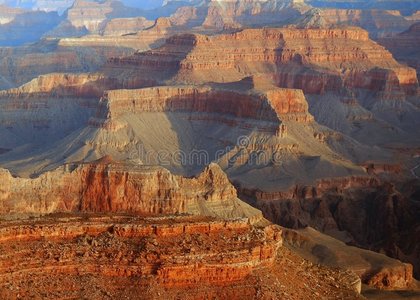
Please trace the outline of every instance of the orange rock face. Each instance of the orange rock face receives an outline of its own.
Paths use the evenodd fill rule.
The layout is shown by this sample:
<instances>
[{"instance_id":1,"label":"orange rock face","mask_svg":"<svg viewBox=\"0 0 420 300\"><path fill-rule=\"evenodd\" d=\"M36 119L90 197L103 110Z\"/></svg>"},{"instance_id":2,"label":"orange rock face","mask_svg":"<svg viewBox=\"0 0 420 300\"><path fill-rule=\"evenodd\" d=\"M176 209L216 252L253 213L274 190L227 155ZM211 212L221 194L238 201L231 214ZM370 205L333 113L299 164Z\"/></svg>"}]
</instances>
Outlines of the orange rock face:
<instances>
[{"instance_id":1,"label":"orange rock face","mask_svg":"<svg viewBox=\"0 0 420 300\"><path fill-rule=\"evenodd\" d=\"M264 127L260 130L269 130L275 133L280 131L280 124L284 121L292 120L304 123L313 121L313 117L308 113L308 105L302 92L297 90L275 89L268 91L266 95L254 95L224 90L216 90L209 88L196 88L189 86L182 87L157 87L138 90L116 90L106 92L99 105L95 118L90 121L90 125L112 128L111 124L113 120L127 113L137 114L151 112L183 112L192 113L191 118L199 118L198 113L204 113L209 114L208 118L213 118L217 122L222 121L222 116L244 119L267 121L273 123L271 128Z\"/></svg>"},{"instance_id":2,"label":"orange rock face","mask_svg":"<svg viewBox=\"0 0 420 300\"><path fill-rule=\"evenodd\" d=\"M415 90L418 85L415 70L400 65L393 59L391 54L382 47L370 40L367 32L357 28L335 29L283 29L251 29L232 34L220 35L211 37L200 35L182 35L169 38L164 46L156 50L137 54L131 57L113 60L111 64L123 68L135 67L151 74L158 74L184 82L197 82L210 81L223 82L236 81L256 73L264 73L274 78L278 86L301 89L307 93L319 94L329 91L337 91L345 87L367 89L385 93L396 90L402 92Z\"/></svg>"},{"instance_id":3,"label":"orange rock face","mask_svg":"<svg viewBox=\"0 0 420 300\"><path fill-rule=\"evenodd\" d=\"M208 284L227 285L243 280L256 268L269 268L275 262L278 250L282 243L281 230L275 226L260 228L253 227L246 221L223 221L209 218L189 217L145 218L115 215L115 217L103 216L81 218L74 216L63 216L56 219L48 218L31 225L18 222L1 223L0 246L5 254L8 243L13 242L19 244L21 250L29 250L43 239L49 241L50 245L35 256L29 256L8 253L9 257L0 261L0 285L11 279L21 280L30 272L35 280L42 275L61 276L84 275L88 274L103 277L132 277L149 284L151 278L159 285L169 288L183 288L198 284ZM7 272L12 269L17 273L10 277ZM60 245L66 244L66 251L60 251Z\"/></svg>"},{"instance_id":4,"label":"orange rock face","mask_svg":"<svg viewBox=\"0 0 420 300\"><path fill-rule=\"evenodd\" d=\"M13 178L7 171L2 171L0 175L3 183L0 195L0 214L46 214L56 212L126 212L148 214L173 214L180 213L207 214L219 216L261 218L260 212L241 202L237 197L235 188L230 184L226 176L217 165L212 165L203 172L199 177L190 179L172 175L169 171L158 167L151 167L98 164L80 166L75 168L68 166L52 172L48 172L36 179Z\"/></svg>"},{"instance_id":5,"label":"orange rock face","mask_svg":"<svg viewBox=\"0 0 420 300\"><path fill-rule=\"evenodd\" d=\"M171 299L179 297L190 299L204 299L211 297L226 299L253 299L257 297L278 298L282 295L292 295L290 299L310 299L313 290L321 295L356 299L360 298L352 285L355 275L314 265L291 253L282 247L281 230L276 226L268 225L252 226L245 220L223 220L211 218L181 216L145 217L117 214L111 215L52 215L46 218L23 221L3 221L0 227L0 247L2 254L0 261L0 297L5 298L50 296L68 298L82 294L92 299L111 298L135 298L139 295L152 299L164 297ZM317 286L309 288L311 282Z\"/></svg>"}]
</instances>

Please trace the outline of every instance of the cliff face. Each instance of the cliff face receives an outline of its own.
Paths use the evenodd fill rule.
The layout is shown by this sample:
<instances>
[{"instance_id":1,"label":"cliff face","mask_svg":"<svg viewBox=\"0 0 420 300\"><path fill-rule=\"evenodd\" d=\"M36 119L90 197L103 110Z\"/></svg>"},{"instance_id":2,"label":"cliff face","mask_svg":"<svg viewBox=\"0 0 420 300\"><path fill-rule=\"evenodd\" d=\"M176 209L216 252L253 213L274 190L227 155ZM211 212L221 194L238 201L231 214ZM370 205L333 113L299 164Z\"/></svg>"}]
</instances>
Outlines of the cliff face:
<instances>
[{"instance_id":1,"label":"cliff face","mask_svg":"<svg viewBox=\"0 0 420 300\"><path fill-rule=\"evenodd\" d=\"M273 76L279 86L284 87L301 89L308 93L323 93L327 91L335 91L347 87L386 91L387 77L396 77L396 82L391 84L403 90L407 87L414 89L418 86L415 70L401 66L393 59L391 54L382 47L370 40L366 31L355 28L346 29L265 29L245 30L238 33L211 37L196 35L176 36L167 40L166 44L159 49L134 55L136 56L112 61L118 65L133 65L137 68L153 71L165 69L166 78L173 76L179 81L190 82L201 82L206 79L221 82L236 81L257 72Z\"/></svg>"},{"instance_id":2,"label":"cliff face","mask_svg":"<svg viewBox=\"0 0 420 300\"><path fill-rule=\"evenodd\" d=\"M308 105L302 92L297 90L277 89L271 90L267 92L266 96L262 95L245 94L233 91L213 90L210 88L197 88L186 86L182 87L157 87L138 90L120 90L108 91L102 99L98 110L95 117L107 121L118 118L125 114L138 114L150 112L168 112L201 113L212 114L217 118L223 116L229 116L233 118L257 120L273 123L273 133L278 132L280 124L286 120L293 120L300 121L304 123L314 121L308 112Z\"/></svg>"},{"instance_id":3,"label":"cliff face","mask_svg":"<svg viewBox=\"0 0 420 300\"><path fill-rule=\"evenodd\" d=\"M323 19L330 24L335 24L360 27L368 31L371 38L377 39L386 36L394 35L405 30L412 25L413 21L402 15L400 11L394 10L380 10L376 9L372 10L350 9L336 9L326 8L319 10Z\"/></svg>"},{"instance_id":4,"label":"cliff face","mask_svg":"<svg viewBox=\"0 0 420 300\"><path fill-rule=\"evenodd\" d=\"M387 48L398 60L406 63L417 70L417 74L420 74L420 55L418 50L420 46L420 23L416 23L407 30L399 34L392 37L385 37L377 41Z\"/></svg>"},{"instance_id":5,"label":"cliff face","mask_svg":"<svg viewBox=\"0 0 420 300\"><path fill-rule=\"evenodd\" d=\"M150 21L143 17L139 17L137 18L126 18L120 19L118 18L110 20L105 26L103 30L102 34L107 35L121 35L133 33L144 30L146 28L151 27L154 23Z\"/></svg>"},{"instance_id":6,"label":"cliff face","mask_svg":"<svg viewBox=\"0 0 420 300\"><path fill-rule=\"evenodd\" d=\"M166 214L185 213L200 214L224 217L242 217L259 218L259 212L243 203L237 198L235 190L218 166L212 165L196 178L189 179L173 175L168 171L160 168L127 166L121 165L98 165L83 165L70 172L69 167L46 173L37 179L14 178L6 171L2 171L1 175L3 184L1 191L1 214L46 214L56 212L131 212L146 214Z\"/></svg>"},{"instance_id":7,"label":"cliff face","mask_svg":"<svg viewBox=\"0 0 420 300\"><path fill-rule=\"evenodd\" d=\"M42 237L51 240L58 237L61 242L67 243L70 248L57 259L53 257L48 258L48 254L56 255L56 241L48 249L49 253L41 253L35 257L31 257L32 272L35 277L48 274L73 275L89 274L104 277L153 277L158 284L167 288L186 287L196 284L216 284L227 285L242 281L256 268L269 268L274 264L278 250L281 245L281 231L273 225L258 229L241 220L231 221L182 217L177 218L132 220L122 217L115 224L110 217L100 218L93 218L88 224L77 218L63 221L55 225L38 224L32 228L22 225L18 226L11 224L2 228L1 239L2 244L14 241L26 246L33 245ZM24 277L29 270L24 267L28 257L9 254L13 261L2 260L0 264L0 282L6 280L6 270L12 267L20 271L20 279ZM102 268L97 270L95 253L91 252L87 244L83 245L83 238L98 250L110 242L107 257L101 260ZM87 252L82 261L78 262L77 254L82 251ZM191 249L189 254L182 242L189 242ZM215 242L210 251L202 244ZM44 259L48 266L48 270L42 270L41 263ZM130 253L137 243L139 250ZM124 249L113 248L119 243ZM223 237L223 240L215 240L216 236ZM131 246L126 242L131 239ZM120 262L123 257L126 263ZM235 240L235 235L240 238Z\"/></svg>"},{"instance_id":8,"label":"cliff face","mask_svg":"<svg viewBox=\"0 0 420 300\"><path fill-rule=\"evenodd\" d=\"M0 20L0 46L17 46L38 41L44 34L58 25L62 18L57 13L53 12L49 13L37 11L22 10L16 10L1 6Z\"/></svg>"},{"instance_id":9,"label":"cliff face","mask_svg":"<svg viewBox=\"0 0 420 300\"><path fill-rule=\"evenodd\" d=\"M347 245L333 238L308 227L308 228L296 230L284 229L284 240L287 245L304 257L314 263L322 263L335 268L339 268L355 272L361 278L362 282L378 289L409 289L414 286L413 278L412 265L403 263L395 259L390 258L385 255Z\"/></svg>"},{"instance_id":10,"label":"cliff face","mask_svg":"<svg viewBox=\"0 0 420 300\"><path fill-rule=\"evenodd\" d=\"M416 70L399 64L386 49L369 39L368 32L359 28L325 29L308 29L282 28L280 29L248 29L236 33L208 36L195 34L177 35L167 39L165 44L155 50L139 52L132 56L112 59L103 71L114 76L124 76L141 77L143 73L163 85L169 81L184 84L201 84L209 81L221 84L238 82L250 76L258 74L278 87L296 89L301 89L311 101L310 110L318 122L368 145L378 145L418 140L413 130L417 125L419 110L412 104L418 92L418 82ZM373 140L370 136L373 131L377 133ZM261 89L256 82L254 88Z\"/></svg>"},{"instance_id":11,"label":"cliff face","mask_svg":"<svg viewBox=\"0 0 420 300\"><path fill-rule=\"evenodd\" d=\"M190 299L202 299L208 296L225 299L253 299L258 296L280 298L282 294L295 295L297 299L309 297L313 291L322 295L356 299L360 297L353 283L359 281L354 274L313 265L282 247L281 229L276 226L268 225L252 226L244 219L228 220L190 216L154 217L143 217L118 214L112 216L98 214L81 217L76 215L53 215L45 218L28 221L2 221L0 244L3 256L0 260L0 297L12 298L22 295L33 297L50 296L68 298L77 297L82 293L91 299L108 298L135 298L139 296L150 298L176 298L181 296ZM10 275L10 268L16 271ZM311 283L316 286L308 288Z\"/></svg>"},{"instance_id":12,"label":"cliff face","mask_svg":"<svg viewBox=\"0 0 420 300\"><path fill-rule=\"evenodd\" d=\"M244 199L255 199L255 206L263 211L265 217L274 222L290 228L299 228L310 226L328 234L340 237L346 242L375 251L385 253L390 256L412 264L414 268L414 274L418 275L419 269L418 244L419 228L418 223L419 205L416 199L418 191L418 182L414 181L397 187L387 183L383 184L373 178L362 178L322 180L313 186L296 187L288 191L273 193L244 189L240 191L240 196ZM370 218L375 214L375 219Z\"/></svg>"},{"instance_id":13,"label":"cliff face","mask_svg":"<svg viewBox=\"0 0 420 300\"><path fill-rule=\"evenodd\" d=\"M130 17L134 16L138 13L136 9L125 7L120 1L108 0L101 2L78 0L76 0L71 8L67 11L67 19L75 28L85 28L92 33L97 33L102 30L108 20L112 18L125 17Z\"/></svg>"}]
</instances>

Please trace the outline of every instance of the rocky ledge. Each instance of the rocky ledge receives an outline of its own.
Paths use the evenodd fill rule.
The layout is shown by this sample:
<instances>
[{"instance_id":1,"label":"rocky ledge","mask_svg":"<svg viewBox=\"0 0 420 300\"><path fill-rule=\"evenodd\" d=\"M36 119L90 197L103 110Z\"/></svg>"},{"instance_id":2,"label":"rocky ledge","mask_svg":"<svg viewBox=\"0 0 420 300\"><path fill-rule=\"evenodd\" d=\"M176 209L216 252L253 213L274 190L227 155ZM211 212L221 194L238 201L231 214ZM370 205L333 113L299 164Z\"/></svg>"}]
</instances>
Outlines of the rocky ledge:
<instances>
[{"instance_id":1,"label":"rocky ledge","mask_svg":"<svg viewBox=\"0 0 420 300\"><path fill-rule=\"evenodd\" d=\"M309 299L313 293L327 297L346 297L358 300L358 294L353 284L357 277L353 274L324 268L303 260L282 247L281 229L273 225L250 225L246 219L224 220L205 217L177 216L155 217L145 217L116 214L111 215L54 215L28 221L2 221L0 228L0 297L5 298L33 297L76 298L82 293L96 299L132 298L139 293L148 299L161 297L197 299L212 297L227 299L243 299L268 298Z\"/></svg>"}]
</instances>

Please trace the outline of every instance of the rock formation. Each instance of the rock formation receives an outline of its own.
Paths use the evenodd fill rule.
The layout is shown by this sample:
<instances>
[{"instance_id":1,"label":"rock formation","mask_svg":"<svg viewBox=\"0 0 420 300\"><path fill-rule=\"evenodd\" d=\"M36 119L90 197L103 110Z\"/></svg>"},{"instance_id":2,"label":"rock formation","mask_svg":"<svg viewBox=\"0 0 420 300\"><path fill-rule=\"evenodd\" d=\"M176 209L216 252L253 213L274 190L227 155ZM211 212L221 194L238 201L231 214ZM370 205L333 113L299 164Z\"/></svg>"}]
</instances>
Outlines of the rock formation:
<instances>
[{"instance_id":1,"label":"rock formation","mask_svg":"<svg viewBox=\"0 0 420 300\"><path fill-rule=\"evenodd\" d=\"M397 187L389 184L383 184L371 178L364 178L321 180L314 186L306 186L296 187L286 192L270 192L242 189L239 194L241 198L256 201L254 205L262 210L266 218L289 228L300 228L308 226L337 237L348 243L373 250L410 263L414 266L415 275L418 275L419 269L418 243L419 227L418 216L420 212L417 198L418 194L419 183L414 181ZM374 220L370 217L375 214Z\"/></svg>"},{"instance_id":2,"label":"rock formation","mask_svg":"<svg viewBox=\"0 0 420 300\"><path fill-rule=\"evenodd\" d=\"M226 82L239 80L256 72L263 72L269 75L274 76L279 86L302 89L306 93L323 93L329 90L338 90L345 87L371 89L377 91L385 90L388 83L388 77L396 78L396 85L403 89L412 89L418 85L415 70L399 65L384 48L369 40L368 32L355 28L346 29L267 29L245 30L234 34L222 35L211 37L200 35L180 35L168 39L165 45L158 49L147 52L139 53L131 57L114 60L114 64L129 65L136 68L147 68L149 72L157 71L164 67L167 71L167 75L177 75L176 79L181 81L200 82L210 80ZM218 73L213 72L217 66ZM159 64L153 62L159 59ZM314 80L320 77L324 80Z\"/></svg>"},{"instance_id":3,"label":"rock formation","mask_svg":"<svg viewBox=\"0 0 420 300\"><path fill-rule=\"evenodd\" d=\"M76 0L71 8L67 12L67 19L75 28L85 28L92 33L96 33L101 30L109 19L121 17L133 17L137 14L136 9L126 7L119 1L109 0L101 2L80 0Z\"/></svg>"},{"instance_id":4,"label":"rock formation","mask_svg":"<svg viewBox=\"0 0 420 300\"><path fill-rule=\"evenodd\" d=\"M381 10L375 9L371 10L351 9L335 9L327 8L319 10L320 14L327 24L331 26L343 25L360 27L368 31L371 38L377 39L384 36L391 36L407 29L414 21L402 15L400 11L394 10Z\"/></svg>"},{"instance_id":5,"label":"rock formation","mask_svg":"<svg viewBox=\"0 0 420 300\"><path fill-rule=\"evenodd\" d=\"M258 73L268 81L272 80L277 87L301 89L306 94L310 104L310 110L318 122L368 145L387 145L409 141L417 142L418 138L413 129L419 126L420 115L415 98L418 92L418 82L415 70L398 63L385 48L370 40L367 32L358 28L326 29L306 29L285 28L281 29L248 29L236 33L213 36L207 36L195 34L177 35L168 39L164 45L154 50L136 53L132 56L113 59L103 70L108 74L135 77L144 74L156 79L161 85L177 83L199 84L210 81L221 83L237 82ZM374 139L371 132L376 132ZM399 110L391 109L398 106Z\"/></svg>"},{"instance_id":6,"label":"rock formation","mask_svg":"<svg viewBox=\"0 0 420 300\"><path fill-rule=\"evenodd\" d=\"M37 41L46 33L58 25L61 20L57 13L53 12L49 13L36 11L17 10L11 9L5 6L0 6L1 13L0 18L3 21L0 21L0 46L17 46Z\"/></svg>"},{"instance_id":7,"label":"rock formation","mask_svg":"<svg viewBox=\"0 0 420 300\"><path fill-rule=\"evenodd\" d=\"M253 226L244 220L223 220L211 218L182 216L152 217L136 217L118 214L113 216L102 215L74 216L54 215L41 220L25 221L3 221L0 229L1 235L0 246L4 255L0 261L0 296L6 298L19 296L26 297L45 295L57 297L76 297L82 293L90 298L135 298L140 294L151 299L160 297L198 299L209 297L236 299L251 299L257 297L278 297L290 295L290 299L308 299L313 292L328 297L361 298L352 284L358 278L353 274L329 269L311 264L281 247L282 241L280 228L273 226Z\"/></svg>"},{"instance_id":8,"label":"rock formation","mask_svg":"<svg viewBox=\"0 0 420 300\"><path fill-rule=\"evenodd\" d=\"M420 45L420 23L416 23L407 30L399 34L392 37L384 38L379 40L379 43L383 45L393 54L395 58L402 62L406 63L410 66L416 69L419 76L420 72L420 51L418 50Z\"/></svg>"},{"instance_id":9,"label":"rock formation","mask_svg":"<svg viewBox=\"0 0 420 300\"><path fill-rule=\"evenodd\" d=\"M226 176L217 165L210 165L197 179L188 179L171 175L170 172L161 168L128 166L121 164L92 164L94 165L67 166L50 173L46 173L35 179L13 178L8 172L3 170L1 174L3 185L1 191L1 214L9 216L15 214L45 214L57 212L123 212L143 214L173 214L188 213L232 218L239 217L247 217L258 220L261 216L258 211L241 202L236 195L236 191L230 184Z\"/></svg>"},{"instance_id":10,"label":"rock formation","mask_svg":"<svg viewBox=\"0 0 420 300\"><path fill-rule=\"evenodd\" d=\"M327 8L313 9L304 1L279 0L165 1L163 7L149 11L127 8L119 1L77 1L64 15L7 8L0 12L0 38L33 26L35 44L0 50L0 299L22 298L134 298L144 294L144 298L295 299L329 298L358 299L362 282L378 289L414 289L413 275L419 277L418 170L420 112L419 87L416 71L417 24L392 39L387 35L404 30L419 18L412 12L366 10L364 6L347 11L336 3ZM42 29L30 16L50 16ZM266 219L289 228L283 231L287 247L282 247L281 229ZM30 5L45 8L49 1L33 1ZM305 262L290 251L311 260ZM370 38L381 38L379 44Z\"/></svg>"},{"instance_id":11,"label":"rock formation","mask_svg":"<svg viewBox=\"0 0 420 300\"><path fill-rule=\"evenodd\" d=\"M102 34L107 35L124 35L129 34L136 33L152 26L153 22L148 20L142 16L138 18L128 18L118 19L118 18L110 20L105 26L103 30Z\"/></svg>"},{"instance_id":12,"label":"rock formation","mask_svg":"<svg viewBox=\"0 0 420 300\"><path fill-rule=\"evenodd\" d=\"M412 265L402 263L398 260L392 259L384 255L354 247L348 246L343 243L329 236L320 233L310 227L302 230L285 230L284 237L286 243L305 258L315 263L321 263L325 265L355 272L361 278L362 282L379 289L407 289L414 287Z\"/></svg>"}]
</instances>

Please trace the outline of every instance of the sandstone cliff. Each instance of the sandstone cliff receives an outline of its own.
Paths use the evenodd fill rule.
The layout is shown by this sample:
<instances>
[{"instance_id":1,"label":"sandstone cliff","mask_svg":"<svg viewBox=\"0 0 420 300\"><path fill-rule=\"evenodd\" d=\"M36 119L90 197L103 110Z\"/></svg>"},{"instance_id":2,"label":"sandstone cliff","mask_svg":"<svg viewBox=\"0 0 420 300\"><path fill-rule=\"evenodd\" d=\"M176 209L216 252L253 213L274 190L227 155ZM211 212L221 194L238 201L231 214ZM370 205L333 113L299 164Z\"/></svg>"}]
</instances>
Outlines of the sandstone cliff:
<instances>
[{"instance_id":1,"label":"sandstone cliff","mask_svg":"<svg viewBox=\"0 0 420 300\"><path fill-rule=\"evenodd\" d=\"M367 30L372 38L377 39L386 36L391 36L407 29L414 21L402 15L400 11L394 10L379 10L375 9L373 10L351 9L335 9L327 8L320 10L320 13L326 22L332 25L338 25L357 26Z\"/></svg>"},{"instance_id":2,"label":"sandstone cliff","mask_svg":"<svg viewBox=\"0 0 420 300\"><path fill-rule=\"evenodd\" d=\"M49 297L76 298L82 293L91 299L112 298L135 298L139 295L153 299L164 297L170 299L176 298L199 299L214 297L224 299L253 299L257 297L280 298L284 295L292 295L290 299L309 299L314 292L327 297L360 299L354 284L358 280L354 274L315 265L306 261L282 247L281 230L276 226L268 225L252 226L244 219L226 220L204 217L175 216L161 217L143 217L118 214L110 215L96 214L83 216L71 215L55 215L29 221L2 221L0 244L2 255L0 262L0 294L1 298L26 297Z\"/></svg>"},{"instance_id":3,"label":"sandstone cliff","mask_svg":"<svg viewBox=\"0 0 420 300\"><path fill-rule=\"evenodd\" d=\"M420 74L420 52L418 51L420 44L420 23L416 23L407 30L399 34L392 37L386 37L379 40L378 42L385 46L399 61L407 63L410 67L416 68L418 74Z\"/></svg>"},{"instance_id":4,"label":"sandstone cliff","mask_svg":"<svg viewBox=\"0 0 420 300\"><path fill-rule=\"evenodd\" d=\"M132 17L136 15L137 11L133 8L126 8L120 1L108 0L100 2L80 0L76 0L71 8L67 12L67 19L75 28L85 28L92 33L98 33L104 26L109 19L119 17Z\"/></svg>"},{"instance_id":5,"label":"sandstone cliff","mask_svg":"<svg viewBox=\"0 0 420 300\"><path fill-rule=\"evenodd\" d=\"M152 26L153 22L143 17L139 17L137 18L121 18L111 19L105 26L103 30L102 34L107 35L122 35L135 33L143 30Z\"/></svg>"},{"instance_id":6,"label":"sandstone cliff","mask_svg":"<svg viewBox=\"0 0 420 300\"><path fill-rule=\"evenodd\" d=\"M377 179L365 177L345 179L320 180L315 186L298 186L287 191L279 192L267 192L240 188L240 197L249 201L255 201L254 205L262 210L266 218L289 228L301 228L309 226L338 238L350 244L384 253L390 256L413 264L414 272L418 276L419 268L418 244L419 228L418 215L420 211L417 196L419 183L415 181L405 184L392 185L388 183L381 183ZM374 220L370 217L375 214Z\"/></svg>"},{"instance_id":7,"label":"sandstone cliff","mask_svg":"<svg viewBox=\"0 0 420 300\"><path fill-rule=\"evenodd\" d=\"M162 84L175 83L199 84L207 82L226 83L239 82L250 76L258 74L279 87L301 89L311 101L310 109L318 122L368 145L388 145L410 140L414 146L419 140L413 128L417 128L420 114L416 101L418 86L416 71L397 62L385 48L370 40L367 31L357 28L298 29L294 28L265 29L248 29L236 33L208 36L195 34L177 35L169 38L163 46L151 51L139 52L132 56L112 59L104 69L107 74L136 77L146 74ZM372 138L372 131L377 133Z\"/></svg>"},{"instance_id":8,"label":"sandstone cliff","mask_svg":"<svg viewBox=\"0 0 420 300\"><path fill-rule=\"evenodd\" d=\"M279 134L280 124L285 120L295 120L305 122L314 121L308 112L308 106L306 101L302 92L298 90L276 89L268 91L266 96L242 94L234 91L212 90L210 87L196 88L188 86L182 87L159 87L137 90L116 90L107 92L102 100L99 108L96 117L106 120L110 120L115 119L127 113L137 114L151 112L187 112L215 114L220 117L224 115L242 119L250 119L273 122L273 127L272 132Z\"/></svg>"},{"instance_id":9,"label":"sandstone cliff","mask_svg":"<svg viewBox=\"0 0 420 300\"><path fill-rule=\"evenodd\" d=\"M172 37L159 49L137 54L131 57L113 60L113 64L145 69L152 74L165 68L165 78L175 77L178 81L191 82L201 82L210 80L218 82L236 81L256 73L264 73L275 78L279 86L301 89L308 93L323 93L330 90L335 91L346 87L369 89L376 91L384 91L389 81L388 77L397 78L391 85L397 89L412 91L418 84L415 70L399 65L385 49L370 40L366 31L355 28L339 29L251 29L232 34L211 37L200 35L184 35Z\"/></svg>"},{"instance_id":10,"label":"sandstone cliff","mask_svg":"<svg viewBox=\"0 0 420 300\"><path fill-rule=\"evenodd\" d=\"M257 221L260 217L260 212L241 202L237 197L235 188L230 184L226 176L217 165L210 165L199 177L189 179L173 175L163 168L127 166L120 164L92 164L77 167L67 166L52 172L45 173L36 179L13 178L7 171L3 170L1 174L2 187L0 196L1 202L1 213L9 215L18 214L46 214L56 212L132 212L144 214L167 214L186 213L215 216L230 218L241 217L248 217Z\"/></svg>"}]
</instances>

